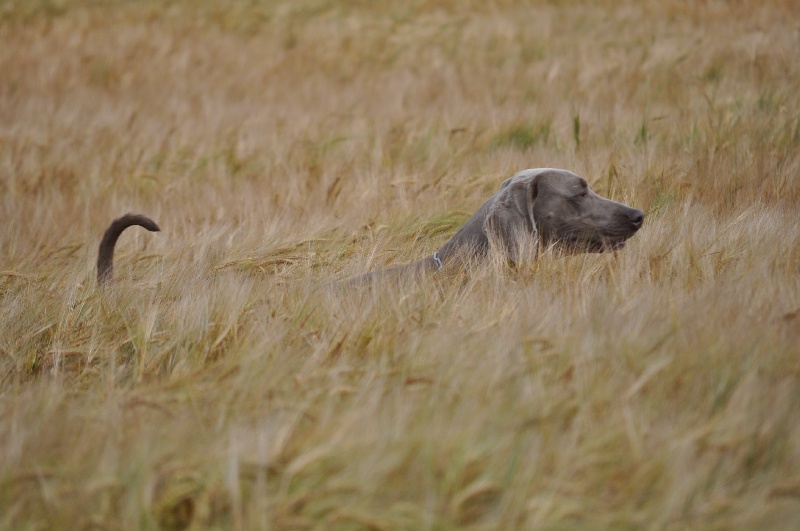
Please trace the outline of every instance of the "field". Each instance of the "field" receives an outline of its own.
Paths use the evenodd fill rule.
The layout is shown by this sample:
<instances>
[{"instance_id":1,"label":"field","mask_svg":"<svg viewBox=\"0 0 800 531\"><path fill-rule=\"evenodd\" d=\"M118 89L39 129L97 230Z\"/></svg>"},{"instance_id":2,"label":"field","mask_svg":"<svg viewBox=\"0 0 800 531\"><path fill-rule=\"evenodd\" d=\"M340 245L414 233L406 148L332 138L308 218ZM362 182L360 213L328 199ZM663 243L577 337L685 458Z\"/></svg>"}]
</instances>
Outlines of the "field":
<instances>
[{"instance_id":1,"label":"field","mask_svg":"<svg viewBox=\"0 0 800 531\"><path fill-rule=\"evenodd\" d=\"M789 529L800 520L800 34L795 1L705 1L377 2L207 0L0 0L0 529ZM619 253L567 255L551 249L517 270L490 264L455 275L357 290L338 280L432 254L512 173L530 167L567 168L585 177L600 194L647 211L644 226ZM115 283L99 289L94 264L101 235L110 221L126 212L145 213L161 225L162 233L129 228L117 246Z\"/></svg>"}]
</instances>

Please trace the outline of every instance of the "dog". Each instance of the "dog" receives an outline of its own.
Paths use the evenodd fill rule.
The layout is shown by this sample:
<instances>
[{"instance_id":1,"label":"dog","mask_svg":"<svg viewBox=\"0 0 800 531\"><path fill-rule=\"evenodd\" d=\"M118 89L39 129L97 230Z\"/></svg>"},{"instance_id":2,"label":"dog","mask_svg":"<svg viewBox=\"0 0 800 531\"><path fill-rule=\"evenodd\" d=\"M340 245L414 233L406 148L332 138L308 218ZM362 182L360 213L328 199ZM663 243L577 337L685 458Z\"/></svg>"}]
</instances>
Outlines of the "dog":
<instances>
[{"instance_id":1,"label":"dog","mask_svg":"<svg viewBox=\"0 0 800 531\"><path fill-rule=\"evenodd\" d=\"M547 168L523 170L503 182L497 192L479 208L460 230L431 256L406 265L374 271L351 279L349 283L354 284L410 273L415 276L435 273L446 269L455 270L488 256L491 248L507 259L512 268L537 257L540 247L556 245L570 252L597 252L616 251L623 248L627 240L641 228L646 214L642 211L600 196L593 191L586 180L567 170ZM100 285L113 281L113 257L115 245L121 233L130 226L137 225L152 231L160 231L159 226L148 217L138 214L127 214L113 221L105 233L100 244L97 263L97 280Z\"/></svg>"}]
</instances>

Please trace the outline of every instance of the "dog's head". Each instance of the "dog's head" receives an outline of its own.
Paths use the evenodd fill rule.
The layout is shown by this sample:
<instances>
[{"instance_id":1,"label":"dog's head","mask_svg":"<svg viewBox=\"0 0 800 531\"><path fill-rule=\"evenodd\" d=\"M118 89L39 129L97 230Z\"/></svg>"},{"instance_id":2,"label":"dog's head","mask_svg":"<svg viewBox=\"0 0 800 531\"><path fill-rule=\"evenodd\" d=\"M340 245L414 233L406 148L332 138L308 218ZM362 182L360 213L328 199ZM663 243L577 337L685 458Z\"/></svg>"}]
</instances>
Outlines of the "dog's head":
<instances>
[{"instance_id":1,"label":"dog's head","mask_svg":"<svg viewBox=\"0 0 800 531\"><path fill-rule=\"evenodd\" d=\"M623 248L626 240L635 234L641 227L645 216L644 212L621 203L602 197L595 193L584 179L570 172L559 170L539 174L535 179L536 195L534 199L534 215L542 243L548 245L553 243L560 244L571 250L578 251L601 252Z\"/></svg>"},{"instance_id":2,"label":"dog's head","mask_svg":"<svg viewBox=\"0 0 800 531\"><path fill-rule=\"evenodd\" d=\"M485 230L492 244L504 250L509 259L516 263L525 255L535 255L537 245L556 245L572 252L599 252L620 250L628 239L637 232L642 225L645 215L642 211L602 197L592 191L586 180L566 170L552 169L536 169L522 171L504 182L496 196L487 216Z\"/></svg>"}]
</instances>

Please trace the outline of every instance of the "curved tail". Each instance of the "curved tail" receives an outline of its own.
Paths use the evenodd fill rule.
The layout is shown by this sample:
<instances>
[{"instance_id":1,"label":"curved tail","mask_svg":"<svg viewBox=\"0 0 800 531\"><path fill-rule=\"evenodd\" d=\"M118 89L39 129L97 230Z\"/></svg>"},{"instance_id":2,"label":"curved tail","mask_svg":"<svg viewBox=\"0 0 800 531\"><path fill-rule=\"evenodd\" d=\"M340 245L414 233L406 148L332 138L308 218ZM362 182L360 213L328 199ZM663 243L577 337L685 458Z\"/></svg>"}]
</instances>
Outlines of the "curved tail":
<instances>
[{"instance_id":1,"label":"curved tail","mask_svg":"<svg viewBox=\"0 0 800 531\"><path fill-rule=\"evenodd\" d=\"M141 226L150 231L160 231L160 227L151 219L143 215L128 213L114 220L105 232L100 244L99 248L97 264L97 279L99 284L103 284L113 280L113 256L116 242L123 231L127 228L133 225Z\"/></svg>"}]
</instances>

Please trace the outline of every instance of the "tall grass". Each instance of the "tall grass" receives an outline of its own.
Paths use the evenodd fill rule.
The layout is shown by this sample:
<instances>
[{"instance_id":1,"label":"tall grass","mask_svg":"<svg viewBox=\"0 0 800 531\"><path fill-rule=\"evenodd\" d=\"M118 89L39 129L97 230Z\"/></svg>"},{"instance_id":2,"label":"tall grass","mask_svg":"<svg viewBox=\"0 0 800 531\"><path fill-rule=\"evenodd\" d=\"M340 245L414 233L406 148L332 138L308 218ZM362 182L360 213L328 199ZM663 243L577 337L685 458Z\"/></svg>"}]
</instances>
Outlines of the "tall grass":
<instances>
[{"instance_id":1,"label":"tall grass","mask_svg":"<svg viewBox=\"0 0 800 531\"><path fill-rule=\"evenodd\" d=\"M800 520L800 99L799 41L792 2L548 2L432 3L245 2L7 1L0 2L0 460L0 528L220 528L327 529L566 528L787 529ZM514 273L487 264L456 278L363 290L344 289L334 281L378 267L409 261L433 252L511 174L527 167L563 167L585 176L600 193L647 211L645 226L619 254L563 256L551 250ZM128 210L153 216L164 232L129 229L118 242L115 285L100 290L94 280L96 248L106 224Z\"/></svg>"}]
</instances>

